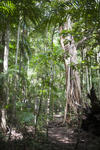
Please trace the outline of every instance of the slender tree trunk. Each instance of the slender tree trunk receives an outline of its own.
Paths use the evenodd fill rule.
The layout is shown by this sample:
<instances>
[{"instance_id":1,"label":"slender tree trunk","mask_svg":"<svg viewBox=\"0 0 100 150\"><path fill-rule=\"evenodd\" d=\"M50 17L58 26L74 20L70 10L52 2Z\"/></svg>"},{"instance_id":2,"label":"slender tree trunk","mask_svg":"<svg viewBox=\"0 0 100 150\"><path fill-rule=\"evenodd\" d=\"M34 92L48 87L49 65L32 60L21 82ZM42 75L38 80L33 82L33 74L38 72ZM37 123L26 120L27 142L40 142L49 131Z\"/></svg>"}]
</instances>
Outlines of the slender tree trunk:
<instances>
[{"instance_id":1,"label":"slender tree trunk","mask_svg":"<svg viewBox=\"0 0 100 150\"><path fill-rule=\"evenodd\" d=\"M37 96L35 99L34 109L35 111L34 120L35 128L36 128L37 124L37 115L38 111L39 107L38 109L39 105L39 101ZM36 129L35 129L35 130L36 130Z\"/></svg>"},{"instance_id":2,"label":"slender tree trunk","mask_svg":"<svg viewBox=\"0 0 100 150\"><path fill-rule=\"evenodd\" d=\"M46 124L47 122L46 135L48 139L48 134L49 130L48 126L49 122L50 111L49 107L50 109L50 98L48 96L47 103L47 120Z\"/></svg>"},{"instance_id":3,"label":"slender tree trunk","mask_svg":"<svg viewBox=\"0 0 100 150\"><path fill-rule=\"evenodd\" d=\"M15 74L15 84L14 82L15 86L15 95L13 101L13 108L12 117L13 115L12 119L15 118L16 118L16 90L18 93L18 82L17 84L18 80L18 76L19 75ZM17 39L16 52L15 65L16 70L17 69L18 59L19 48L20 34L20 21L19 21L17 33Z\"/></svg>"},{"instance_id":4,"label":"slender tree trunk","mask_svg":"<svg viewBox=\"0 0 100 150\"><path fill-rule=\"evenodd\" d=\"M100 52L97 52L99 53L97 53L97 57L97 63L100 64ZM99 83L98 88L98 99L100 99L100 80L99 82L98 85ZM98 75L98 79L100 79L100 66L99 66L97 74ZM99 50L100 51L100 46L99 45Z\"/></svg>"},{"instance_id":5,"label":"slender tree trunk","mask_svg":"<svg viewBox=\"0 0 100 150\"><path fill-rule=\"evenodd\" d=\"M9 48L9 26L8 24L5 32L5 40L4 38L5 42L4 49L4 53L3 57L4 55L3 62L3 71L5 79L4 81L3 79L3 101L1 111L1 126L4 132L6 132L6 125L7 127L6 119L6 115L7 117L5 106L7 103L8 97L8 93L7 95L8 91L8 85L7 84L8 80L7 76L8 70L8 62Z\"/></svg>"},{"instance_id":6,"label":"slender tree trunk","mask_svg":"<svg viewBox=\"0 0 100 150\"><path fill-rule=\"evenodd\" d=\"M77 113L77 108L78 106L81 102L81 94L80 81L80 77L78 71L76 70L76 66L78 62L77 61L77 52L74 40L72 35L69 34L65 39L62 35L61 38L61 43L62 47L65 51L65 63L66 79L66 105L65 109L64 122L66 121L66 117L69 112L69 110L73 109L75 113L76 111ZM65 23L63 27L61 25L60 29L60 33L63 30L71 30L71 26L72 24L69 16L67 23ZM69 41L68 42L67 44L64 44L65 40ZM66 54L67 54L71 57L66 58Z\"/></svg>"},{"instance_id":7,"label":"slender tree trunk","mask_svg":"<svg viewBox=\"0 0 100 150\"><path fill-rule=\"evenodd\" d=\"M50 107L50 112L51 118L53 121L54 107L54 98L52 92L52 85L51 87L52 83L54 86L54 81L53 83L54 79L54 72L55 70L54 65L52 59L51 61L51 65L50 68L51 66L50 73L50 91L49 89L50 93L49 96L50 94L49 98L50 96L50 105L49 103ZM54 46L53 48L54 41L55 27L55 25L52 32L51 43L51 47L53 53L54 50Z\"/></svg>"},{"instance_id":8,"label":"slender tree trunk","mask_svg":"<svg viewBox=\"0 0 100 150\"><path fill-rule=\"evenodd\" d=\"M0 34L0 74L4 75L3 74L3 67L4 53L4 49L5 41L4 43L5 39L4 40L5 36L5 33L3 32L1 33ZM0 80L0 105L2 105L4 96L3 93L3 75L2 78Z\"/></svg>"},{"instance_id":9,"label":"slender tree trunk","mask_svg":"<svg viewBox=\"0 0 100 150\"><path fill-rule=\"evenodd\" d=\"M91 72L91 68L90 66L89 68L89 80L90 90L92 87L92 77ZM89 59L90 59L90 65L91 67L91 55Z\"/></svg>"},{"instance_id":10,"label":"slender tree trunk","mask_svg":"<svg viewBox=\"0 0 100 150\"><path fill-rule=\"evenodd\" d=\"M37 129L39 117L41 112L43 99L43 92L44 84L44 80L43 82L43 86L41 90L42 90L41 97L40 95L40 100L37 99L39 98L36 99L35 104L35 121L34 119L35 127L35 136L37 134L38 128Z\"/></svg>"},{"instance_id":11,"label":"slender tree trunk","mask_svg":"<svg viewBox=\"0 0 100 150\"><path fill-rule=\"evenodd\" d=\"M5 36L5 33L1 33L0 38L0 74L2 74L2 78L0 80L0 123L2 128L3 125L2 120L3 122L2 118L3 120L3 115L2 108L4 101L4 85L3 80L4 82L3 75L3 67L4 53L4 47L5 41L4 43L5 39L4 40ZM6 124L5 122L4 124ZM5 115L4 114L4 116L5 116ZM4 128L4 130L5 130L5 129Z\"/></svg>"},{"instance_id":12,"label":"slender tree trunk","mask_svg":"<svg viewBox=\"0 0 100 150\"><path fill-rule=\"evenodd\" d=\"M38 129L37 131L38 121L40 115L42 104L42 95L40 98L39 106L37 112L38 110L35 120L35 134L36 136Z\"/></svg>"},{"instance_id":13,"label":"slender tree trunk","mask_svg":"<svg viewBox=\"0 0 100 150\"><path fill-rule=\"evenodd\" d=\"M18 58L19 46L20 34L20 22L19 22L17 34L17 44L16 53L16 57L15 64L17 67Z\"/></svg>"},{"instance_id":14,"label":"slender tree trunk","mask_svg":"<svg viewBox=\"0 0 100 150\"><path fill-rule=\"evenodd\" d=\"M87 89L86 87L88 94L90 92L89 83L89 73L88 66L86 66L86 83Z\"/></svg>"}]
</instances>

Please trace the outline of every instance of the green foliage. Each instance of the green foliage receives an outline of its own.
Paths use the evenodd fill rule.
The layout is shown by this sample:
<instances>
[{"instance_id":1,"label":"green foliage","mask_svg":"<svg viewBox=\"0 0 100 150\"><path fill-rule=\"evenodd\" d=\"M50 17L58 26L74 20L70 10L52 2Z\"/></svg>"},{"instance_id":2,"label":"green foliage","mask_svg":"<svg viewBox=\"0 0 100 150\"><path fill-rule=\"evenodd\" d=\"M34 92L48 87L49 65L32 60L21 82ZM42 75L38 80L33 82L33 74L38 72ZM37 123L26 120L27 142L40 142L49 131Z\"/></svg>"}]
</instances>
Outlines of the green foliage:
<instances>
[{"instance_id":1,"label":"green foliage","mask_svg":"<svg viewBox=\"0 0 100 150\"><path fill-rule=\"evenodd\" d=\"M13 15L15 7L14 3L13 2L8 0L9 1L6 1L2 0L0 3L0 12L6 15L6 16Z\"/></svg>"},{"instance_id":2,"label":"green foliage","mask_svg":"<svg viewBox=\"0 0 100 150\"><path fill-rule=\"evenodd\" d=\"M4 48L2 41L2 35L5 31L7 24L11 25L10 26L10 31L9 54L9 66L7 74L3 74L3 69L0 73L0 85L3 85L4 78L6 81L8 92L6 93L8 98L6 104L4 104L9 116L12 117L12 114L9 113L9 110L15 111L13 110L15 107L16 116L18 120L21 124L35 125L35 117L38 116L37 127L40 130L46 126L47 120L52 118L52 114L61 111L63 114L66 101L66 89L65 72L64 59L66 56L66 59L70 57L69 53L64 51L61 47L60 40L60 35L64 38L69 35L73 36L77 48L78 56L78 64L71 63L69 64L72 69L79 72L82 79L81 84L86 96L87 92L87 84L94 83L98 90L100 85L98 85L99 81L100 67L100 31L99 27L100 21L100 4L93 0L88 1L84 0L84 1L79 0L75 1L65 1L51 0L47 1L41 0L40 1L36 0L26 0L20 1L16 0L12 1L6 1L2 0L0 3L0 43L0 50ZM63 25L66 21L68 16L70 16L73 23L72 30L63 30L59 34L59 26ZM17 65L15 65L16 53L18 38L17 40L18 25L20 21L20 26L19 47L18 52ZM49 107L50 111L48 116L47 112L47 103L49 98L50 100L50 105ZM2 65L3 60L0 54L0 65ZM65 40L65 45L69 44L69 40ZM87 75L86 68L88 71L88 77L89 81L87 81ZM78 43L83 40L81 44ZM86 38L86 40L82 39ZM73 80L73 78L70 79Z\"/></svg>"},{"instance_id":3,"label":"green foliage","mask_svg":"<svg viewBox=\"0 0 100 150\"><path fill-rule=\"evenodd\" d=\"M22 124L28 124L33 125L34 118L34 114L31 112L27 112L21 111L23 112L17 112L17 118L20 122Z\"/></svg>"}]
</instances>

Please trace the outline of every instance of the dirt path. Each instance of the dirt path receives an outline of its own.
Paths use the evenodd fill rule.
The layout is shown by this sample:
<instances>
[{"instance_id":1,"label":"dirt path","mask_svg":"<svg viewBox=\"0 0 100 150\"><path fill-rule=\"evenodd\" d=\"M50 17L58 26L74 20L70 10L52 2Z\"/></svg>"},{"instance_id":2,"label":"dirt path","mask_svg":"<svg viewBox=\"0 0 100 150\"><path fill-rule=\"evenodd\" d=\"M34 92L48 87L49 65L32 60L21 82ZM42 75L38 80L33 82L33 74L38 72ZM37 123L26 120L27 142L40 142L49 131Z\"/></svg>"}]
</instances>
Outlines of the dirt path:
<instances>
[{"instance_id":1,"label":"dirt path","mask_svg":"<svg viewBox=\"0 0 100 150\"><path fill-rule=\"evenodd\" d=\"M48 141L46 137L41 134L41 138L37 139L33 136L34 130L34 128L30 126L29 128L28 126L28 131L25 136L25 140L24 137L23 139L21 133L18 134L15 132L12 133L12 141L4 142L2 144L0 140L0 150L35 150L100 150L100 137L97 137L92 134L81 130L79 135L78 130L78 129L69 128L64 126L58 126L53 122L52 126L49 128L48 135Z\"/></svg>"},{"instance_id":2,"label":"dirt path","mask_svg":"<svg viewBox=\"0 0 100 150\"><path fill-rule=\"evenodd\" d=\"M100 150L100 137L97 137L89 133L87 133L83 131L79 132L81 133L79 135L77 131L78 130L68 129L65 127L52 127L54 128L50 128L49 131L49 139L52 143L52 147L51 150L54 150L52 149L57 150Z\"/></svg>"}]
</instances>

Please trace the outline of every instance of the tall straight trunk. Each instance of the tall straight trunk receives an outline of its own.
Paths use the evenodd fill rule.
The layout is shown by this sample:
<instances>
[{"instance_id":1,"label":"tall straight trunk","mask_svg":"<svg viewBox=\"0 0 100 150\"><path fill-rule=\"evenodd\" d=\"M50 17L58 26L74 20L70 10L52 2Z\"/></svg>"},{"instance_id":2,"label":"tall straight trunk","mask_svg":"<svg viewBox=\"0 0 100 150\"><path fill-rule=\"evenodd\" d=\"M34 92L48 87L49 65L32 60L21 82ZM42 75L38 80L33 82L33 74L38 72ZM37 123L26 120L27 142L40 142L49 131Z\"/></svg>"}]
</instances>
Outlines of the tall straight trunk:
<instances>
[{"instance_id":1,"label":"tall straight trunk","mask_svg":"<svg viewBox=\"0 0 100 150\"><path fill-rule=\"evenodd\" d=\"M61 38L61 43L63 50L64 48L65 54L65 63L66 79L66 105L65 110L64 121L65 123L67 115L71 109L73 109L75 113L76 111L77 113L77 109L79 105L81 102L81 94L80 81L80 77L78 72L75 67L76 67L77 63L78 63L77 58L77 52L74 39L72 35L69 34L65 39L62 35ZM68 17L68 19L67 23L65 23L63 27L61 25L60 30L61 33L62 31L63 30L71 30L71 27L72 25L70 17ZM69 54L70 57L68 58L66 58L66 54ZM68 40L68 43L66 44L64 44L65 40Z\"/></svg>"},{"instance_id":2,"label":"tall straight trunk","mask_svg":"<svg viewBox=\"0 0 100 150\"><path fill-rule=\"evenodd\" d=\"M99 52L97 54L97 63L100 64L100 45L99 47ZM98 99L100 99L100 80L98 83ZM100 79L100 65L97 72L98 78L99 81Z\"/></svg>"},{"instance_id":3,"label":"tall straight trunk","mask_svg":"<svg viewBox=\"0 0 100 150\"><path fill-rule=\"evenodd\" d=\"M36 97L35 104L35 116L34 120L35 126L35 135L37 135L38 131L38 125L39 117L41 113L42 109L41 111L42 107L43 99L43 95L44 83L44 82L43 80L43 85L41 89L42 91L40 98L40 101L37 96L37 99ZM37 80L38 82L38 79Z\"/></svg>"},{"instance_id":4,"label":"tall straight trunk","mask_svg":"<svg viewBox=\"0 0 100 150\"><path fill-rule=\"evenodd\" d=\"M5 39L5 34L3 31L0 35L0 74L3 74L3 66L4 52L4 48L5 42L3 41L5 41L4 37ZM4 92L3 87L4 89L3 80L4 82L3 75L1 79L0 77L0 126L2 124L2 120L3 116L2 107L4 100ZM4 130L5 130L5 129L4 128Z\"/></svg>"},{"instance_id":5,"label":"tall straight trunk","mask_svg":"<svg viewBox=\"0 0 100 150\"><path fill-rule=\"evenodd\" d=\"M3 67L4 73L7 73L8 71L8 62L9 48L9 25L7 25L7 28L5 34L5 41L4 54L4 58Z\"/></svg>"},{"instance_id":6,"label":"tall straight trunk","mask_svg":"<svg viewBox=\"0 0 100 150\"><path fill-rule=\"evenodd\" d=\"M48 96L47 103L47 111L46 109L47 113L46 111L47 115L46 126L47 124L46 133L47 138L48 136L49 128L48 127L49 121L50 111L49 106L50 108L50 98Z\"/></svg>"},{"instance_id":7,"label":"tall straight trunk","mask_svg":"<svg viewBox=\"0 0 100 150\"><path fill-rule=\"evenodd\" d=\"M92 87L92 78L91 71L91 67L89 67L89 80L90 90ZM91 64L91 55L89 59L90 61L90 66Z\"/></svg>"},{"instance_id":8,"label":"tall straight trunk","mask_svg":"<svg viewBox=\"0 0 100 150\"><path fill-rule=\"evenodd\" d=\"M0 34L0 74L3 74L3 67L4 53L4 48L5 42L3 41L5 41L4 37L5 39L5 34L6 33L2 32ZM0 77L0 107L2 104L4 95L3 97L3 75L1 79Z\"/></svg>"},{"instance_id":9,"label":"tall straight trunk","mask_svg":"<svg viewBox=\"0 0 100 150\"><path fill-rule=\"evenodd\" d=\"M7 77L8 69L8 62L9 48L9 25L8 23L5 33L4 43L4 47L3 62L3 71L5 78L5 80L3 80L3 100L2 98L3 101L1 111L1 126L4 132L6 132L6 125L7 127L6 118L6 114L7 116L5 106L7 103L8 97L8 93L7 95L8 91L7 83L8 81Z\"/></svg>"},{"instance_id":10,"label":"tall straight trunk","mask_svg":"<svg viewBox=\"0 0 100 150\"><path fill-rule=\"evenodd\" d=\"M18 91L18 85L17 80L18 82L18 78L17 74L14 75L15 81L14 82L15 90L15 94L12 102L13 106L12 111L12 123L14 118L15 120L16 118L16 91ZM19 48L20 34L20 21L19 21L17 33L17 39L16 52L15 65L16 70L17 69L18 59Z\"/></svg>"},{"instance_id":11,"label":"tall straight trunk","mask_svg":"<svg viewBox=\"0 0 100 150\"><path fill-rule=\"evenodd\" d=\"M35 117L35 121L34 119L35 123L35 136L37 134L38 130L37 125L38 127L38 122L41 111L42 105L42 95L41 95L39 103L39 106L37 111L37 115Z\"/></svg>"},{"instance_id":12,"label":"tall straight trunk","mask_svg":"<svg viewBox=\"0 0 100 150\"><path fill-rule=\"evenodd\" d=\"M90 92L89 81L89 73L88 66L86 66L86 89L88 93Z\"/></svg>"},{"instance_id":13,"label":"tall straight trunk","mask_svg":"<svg viewBox=\"0 0 100 150\"><path fill-rule=\"evenodd\" d=\"M20 34L20 21L18 25L17 37L17 41L16 52L16 57L15 64L17 67L18 58L19 46Z\"/></svg>"},{"instance_id":14,"label":"tall straight trunk","mask_svg":"<svg viewBox=\"0 0 100 150\"><path fill-rule=\"evenodd\" d=\"M34 110L35 110L34 121L35 127L37 127L37 115L38 111L39 107L38 109L39 105L39 101L37 96L35 99Z\"/></svg>"},{"instance_id":15,"label":"tall straight trunk","mask_svg":"<svg viewBox=\"0 0 100 150\"><path fill-rule=\"evenodd\" d=\"M51 59L51 64L50 69L51 67L50 72L50 87L49 92L50 90L49 98L50 96L50 103L49 101L50 105L49 103L50 107L50 115L52 120L53 120L54 110L54 97L53 97L51 84L53 84L54 87L54 83L53 80L54 82L54 77L55 67L53 62ZM52 32L51 43L51 47L53 53L54 50L54 46L53 48L54 41L55 27L55 25Z\"/></svg>"},{"instance_id":16,"label":"tall straight trunk","mask_svg":"<svg viewBox=\"0 0 100 150\"><path fill-rule=\"evenodd\" d=\"M89 66L87 64L86 69L86 90L89 94L91 88L90 87L90 77ZM86 55L86 60L89 62L90 61L88 55L87 57L87 52Z\"/></svg>"},{"instance_id":17,"label":"tall straight trunk","mask_svg":"<svg viewBox=\"0 0 100 150\"><path fill-rule=\"evenodd\" d=\"M85 76L84 71L85 73L84 65L85 64L81 63L81 71L80 69L81 73L81 89L83 101L82 102L84 107L85 103L84 99L85 95ZM82 63L84 60L84 50L82 46L81 53Z\"/></svg>"}]
</instances>

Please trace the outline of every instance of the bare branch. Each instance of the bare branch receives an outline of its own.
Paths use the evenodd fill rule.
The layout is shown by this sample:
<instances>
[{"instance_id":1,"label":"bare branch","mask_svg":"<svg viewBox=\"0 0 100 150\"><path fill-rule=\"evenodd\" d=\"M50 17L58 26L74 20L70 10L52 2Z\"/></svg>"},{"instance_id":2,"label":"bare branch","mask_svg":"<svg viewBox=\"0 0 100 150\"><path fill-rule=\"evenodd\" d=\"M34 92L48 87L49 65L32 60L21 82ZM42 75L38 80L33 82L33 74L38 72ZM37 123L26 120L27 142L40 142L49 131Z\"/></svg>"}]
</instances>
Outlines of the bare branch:
<instances>
[{"instance_id":1,"label":"bare branch","mask_svg":"<svg viewBox=\"0 0 100 150\"><path fill-rule=\"evenodd\" d=\"M90 35L89 37L85 37L76 44L76 48L79 48L82 44L86 43L84 42L92 37Z\"/></svg>"}]
</instances>

